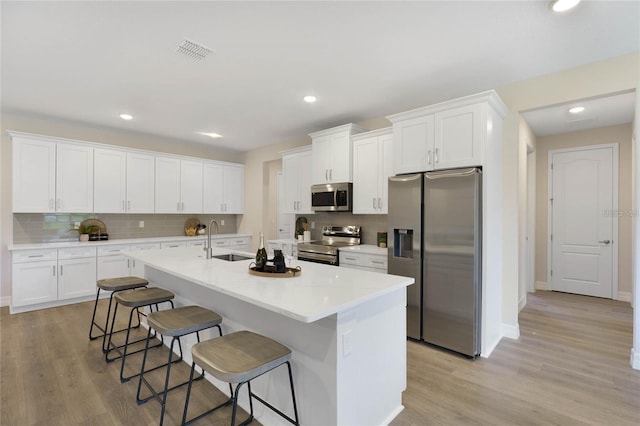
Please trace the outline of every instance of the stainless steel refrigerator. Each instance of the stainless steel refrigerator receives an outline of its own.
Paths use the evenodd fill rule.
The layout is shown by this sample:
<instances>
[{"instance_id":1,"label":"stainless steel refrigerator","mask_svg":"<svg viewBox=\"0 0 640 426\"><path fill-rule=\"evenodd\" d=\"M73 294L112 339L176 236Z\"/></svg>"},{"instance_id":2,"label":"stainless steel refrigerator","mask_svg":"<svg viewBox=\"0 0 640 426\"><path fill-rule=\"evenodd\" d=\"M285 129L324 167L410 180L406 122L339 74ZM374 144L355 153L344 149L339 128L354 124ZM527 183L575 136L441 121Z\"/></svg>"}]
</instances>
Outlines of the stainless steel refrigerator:
<instances>
[{"instance_id":1,"label":"stainless steel refrigerator","mask_svg":"<svg viewBox=\"0 0 640 426\"><path fill-rule=\"evenodd\" d=\"M480 354L481 285L482 209L482 172L478 167L395 176L389 178L388 228L388 273L414 277L415 284L407 288L407 333L409 338L420 340L473 357Z\"/></svg>"}]
</instances>

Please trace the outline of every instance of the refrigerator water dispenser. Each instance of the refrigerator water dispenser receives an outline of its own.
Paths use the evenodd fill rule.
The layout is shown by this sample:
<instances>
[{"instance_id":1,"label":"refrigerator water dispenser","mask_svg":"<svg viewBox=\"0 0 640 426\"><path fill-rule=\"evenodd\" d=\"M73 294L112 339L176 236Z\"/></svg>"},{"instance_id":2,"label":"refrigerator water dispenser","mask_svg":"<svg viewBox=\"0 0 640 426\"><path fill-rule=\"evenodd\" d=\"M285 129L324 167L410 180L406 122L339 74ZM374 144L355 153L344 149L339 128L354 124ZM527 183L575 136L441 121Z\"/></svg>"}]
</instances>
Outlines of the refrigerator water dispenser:
<instances>
[{"instance_id":1,"label":"refrigerator water dispenser","mask_svg":"<svg viewBox=\"0 0 640 426\"><path fill-rule=\"evenodd\" d=\"M399 229L395 228L394 231L394 238L393 257L405 258L414 259L413 240L413 229Z\"/></svg>"}]
</instances>

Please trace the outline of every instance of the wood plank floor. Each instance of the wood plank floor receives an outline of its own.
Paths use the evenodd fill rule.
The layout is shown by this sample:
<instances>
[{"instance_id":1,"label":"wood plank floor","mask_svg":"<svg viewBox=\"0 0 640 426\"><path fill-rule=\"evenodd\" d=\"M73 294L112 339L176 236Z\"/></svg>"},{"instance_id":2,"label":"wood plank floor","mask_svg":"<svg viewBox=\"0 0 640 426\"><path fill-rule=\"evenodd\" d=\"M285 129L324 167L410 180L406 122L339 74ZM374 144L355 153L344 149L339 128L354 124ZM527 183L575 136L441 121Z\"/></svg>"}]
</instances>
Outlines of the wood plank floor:
<instances>
[{"instance_id":1,"label":"wood plank floor","mask_svg":"<svg viewBox=\"0 0 640 426\"><path fill-rule=\"evenodd\" d=\"M640 425L640 372L630 368L629 360L632 336L632 311L628 303L550 292L539 292L528 297L528 303L520 315L520 340L503 339L490 358L473 361L416 342L408 342L408 387L403 397L405 409L393 422L394 426L419 425ZM8 308L0 309L0 425L157 425L160 408L155 400L140 406L135 403L137 380L120 384L118 363L105 364L100 349L100 341L88 342L87 335L92 302L9 316ZM207 382L200 382L194 388L191 407L194 413L225 398ZM165 425L179 424L185 395L184 389L170 394ZM198 425L227 425L229 411L223 410L200 421ZM186 377L189 368L184 363L176 371L176 376ZM160 362L166 355L165 351L155 350L153 361ZM128 371L132 373L139 364L132 362Z\"/></svg>"}]
</instances>

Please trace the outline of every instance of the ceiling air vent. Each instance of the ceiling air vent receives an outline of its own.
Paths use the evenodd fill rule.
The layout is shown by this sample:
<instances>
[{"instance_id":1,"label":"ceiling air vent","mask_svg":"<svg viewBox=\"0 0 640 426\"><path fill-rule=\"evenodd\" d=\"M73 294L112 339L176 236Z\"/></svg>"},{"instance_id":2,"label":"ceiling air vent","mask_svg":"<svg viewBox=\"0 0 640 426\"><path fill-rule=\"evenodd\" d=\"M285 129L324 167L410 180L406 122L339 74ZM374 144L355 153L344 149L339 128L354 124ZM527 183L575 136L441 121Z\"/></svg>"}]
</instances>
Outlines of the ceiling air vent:
<instances>
[{"instance_id":1,"label":"ceiling air vent","mask_svg":"<svg viewBox=\"0 0 640 426\"><path fill-rule=\"evenodd\" d=\"M203 59L211 53L213 52L213 50L203 45L188 39L185 39L182 43L178 45L177 53L184 55L198 61Z\"/></svg>"}]
</instances>

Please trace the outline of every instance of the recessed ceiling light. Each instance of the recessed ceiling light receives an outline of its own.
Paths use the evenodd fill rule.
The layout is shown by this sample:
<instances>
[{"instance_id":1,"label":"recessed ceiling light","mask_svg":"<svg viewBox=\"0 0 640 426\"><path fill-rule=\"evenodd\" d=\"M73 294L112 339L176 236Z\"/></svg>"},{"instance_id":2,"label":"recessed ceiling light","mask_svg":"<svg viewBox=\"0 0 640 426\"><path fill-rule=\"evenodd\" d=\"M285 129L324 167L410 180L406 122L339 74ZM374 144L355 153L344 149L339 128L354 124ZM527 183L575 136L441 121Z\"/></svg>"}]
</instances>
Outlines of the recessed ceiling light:
<instances>
[{"instance_id":1,"label":"recessed ceiling light","mask_svg":"<svg viewBox=\"0 0 640 426\"><path fill-rule=\"evenodd\" d=\"M316 102L317 99L316 96L310 95L308 95L304 97L303 100L308 103L312 103Z\"/></svg>"},{"instance_id":2,"label":"recessed ceiling light","mask_svg":"<svg viewBox=\"0 0 640 426\"><path fill-rule=\"evenodd\" d=\"M133 118L133 116L129 114L123 113L124 114L120 114L120 118L124 120L132 120Z\"/></svg>"},{"instance_id":3,"label":"recessed ceiling light","mask_svg":"<svg viewBox=\"0 0 640 426\"><path fill-rule=\"evenodd\" d=\"M585 108L581 106L577 106L577 107L570 108L569 111L572 114L578 114L584 111L585 109Z\"/></svg>"},{"instance_id":4,"label":"recessed ceiling light","mask_svg":"<svg viewBox=\"0 0 640 426\"><path fill-rule=\"evenodd\" d=\"M551 5L553 11L558 12L563 12L571 9L575 7L582 0L552 0Z\"/></svg>"},{"instance_id":5,"label":"recessed ceiling light","mask_svg":"<svg viewBox=\"0 0 640 426\"><path fill-rule=\"evenodd\" d=\"M199 134L213 138L219 138L223 136L217 133L211 132L198 132L198 134Z\"/></svg>"}]
</instances>

